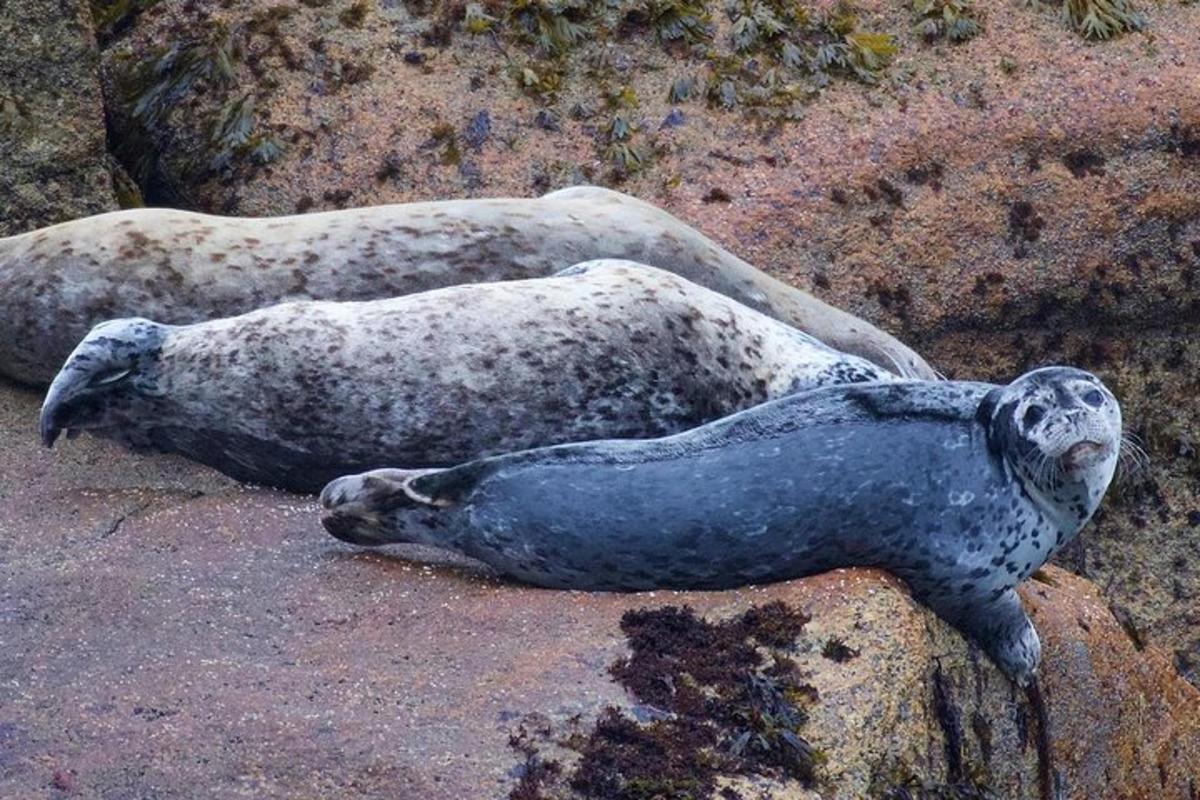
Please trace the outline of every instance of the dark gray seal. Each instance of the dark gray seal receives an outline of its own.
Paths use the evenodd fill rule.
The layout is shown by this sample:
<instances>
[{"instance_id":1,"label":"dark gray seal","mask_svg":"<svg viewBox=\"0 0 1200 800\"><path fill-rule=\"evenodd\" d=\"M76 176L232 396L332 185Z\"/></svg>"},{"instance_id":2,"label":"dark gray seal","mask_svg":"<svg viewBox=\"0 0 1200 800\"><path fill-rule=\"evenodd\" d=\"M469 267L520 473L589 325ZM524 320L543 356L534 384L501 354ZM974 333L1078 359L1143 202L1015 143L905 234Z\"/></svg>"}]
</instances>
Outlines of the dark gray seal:
<instances>
[{"instance_id":1,"label":"dark gray seal","mask_svg":"<svg viewBox=\"0 0 1200 800\"><path fill-rule=\"evenodd\" d=\"M974 383L899 383L832 386L780 399L684 433L654 441L605 441L546 448L480 460L444 470L384 470L338 479L323 490L324 524L334 536L359 544L415 542L449 548L481 560L506 575L541 586L595 590L718 589L793 578L844 566L884 567L907 581L917 597L981 643L1005 672L1022 683L1032 677L1041 646L1013 588L1074 537L1095 511L1113 475L1121 440L1121 415L1117 400L1094 375L1071 368L1057 367L1034 371L1003 387Z\"/></svg>"},{"instance_id":2,"label":"dark gray seal","mask_svg":"<svg viewBox=\"0 0 1200 800\"><path fill-rule=\"evenodd\" d=\"M836 382L888 380L892 375L869 361L833 351L812 337L668 272L627 262L602 261L577 266L558 277L452 287L388 300L358 303L308 302L286 304L224 320L177 327L137 318L101 324L78 346L50 387L41 415L42 438L51 445L62 430L87 430L139 449L180 453L242 480L312 493L337 476L398 463L444 467L489 454L565 442L613 437L648 438L680 431L788 393Z\"/></svg>"},{"instance_id":3,"label":"dark gray seal","mask_svg":"<svg viewBox=\"0 0 1200 800\"><path fill-rule=\"evenodd\" d=\"M0 375L36 385L47 384L74 347L97 323L118 318L143 317L174 325L229 317L282 302L310 299L356 301L389 298L459 284L546 277L576 263L601 258L627 259L666 269L807 332L836 349L861 356L907 377L933 378L935 374L925 361L890 335L756 269L668 213L632 197L597 187L576 187L533 199L482 199L394 205L276 218L225 218L167 209L124 210L67 223L0 240Z\"/></svg>"}]
</instances>

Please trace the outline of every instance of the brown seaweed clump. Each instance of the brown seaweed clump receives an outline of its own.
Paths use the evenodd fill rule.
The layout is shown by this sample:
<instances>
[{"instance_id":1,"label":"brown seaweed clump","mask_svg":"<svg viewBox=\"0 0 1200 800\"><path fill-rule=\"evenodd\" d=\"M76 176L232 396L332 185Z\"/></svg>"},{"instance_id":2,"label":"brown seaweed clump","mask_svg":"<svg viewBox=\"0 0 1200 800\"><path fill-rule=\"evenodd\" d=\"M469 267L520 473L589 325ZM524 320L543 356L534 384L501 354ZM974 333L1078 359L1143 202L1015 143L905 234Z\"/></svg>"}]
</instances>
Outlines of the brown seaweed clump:
<instances>
[{"instance_id":1,"label":"brown seaweed clump","mask_svg":"<svg viewBox=\"0 0 1200 800\"><path fill-rule=\"evenodd\" d=\"M510 797L514 800L541 800L551 783L561 780L578 795L596 800L702 800L718 796L718 777L751 774L813 786L823 756L804 739L801 730L807 720L805 706L817 699L816 689L802 682L794 661L788 656L809 618L779 601L750 609L736 618L714 624L698 617L689 606L628 611L620 622L632 652L612 665L610 673L638 702L630 714L612 707L605 709L589 732L576 734L560 743L580 756L569 772L557 762L543 761L525 736L514 739L526 759L523 777Z\"/></svg>"}]
</instances>

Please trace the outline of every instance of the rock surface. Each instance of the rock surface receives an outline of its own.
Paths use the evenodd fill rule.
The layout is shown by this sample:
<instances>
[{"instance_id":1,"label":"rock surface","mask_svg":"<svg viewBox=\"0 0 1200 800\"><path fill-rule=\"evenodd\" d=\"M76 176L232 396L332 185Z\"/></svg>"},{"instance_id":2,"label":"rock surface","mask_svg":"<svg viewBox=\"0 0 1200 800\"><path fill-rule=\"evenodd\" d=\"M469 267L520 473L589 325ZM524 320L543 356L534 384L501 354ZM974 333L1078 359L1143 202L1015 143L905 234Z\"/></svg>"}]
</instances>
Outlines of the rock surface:
<instances>
[{"instance_id":1,"label":"rock surface","mask_svg":"<svg viewBox=\"0 0 1200 800\"><path fill-rule=\"evenodd\" d=\"M0 114L0 237L117 208L105 139L105 124L99 74L99 57L87 3L82 0L25 0L0 4Z\"/></svg>"},{"instance_id":2,"label":"rock surface","mask_svg":"<svg viewBox=\"0 0 1200 800\"><path fill-rule=\"evenodd\" d=\"M230 68L236 79L205 95L186 94L150 133L161 157L149 187L175 202L234 213L263 214L456 196L532 195L578 181L613 182L696 225L750 262L898 334L951 376L1005 380L1042 363L1070 363L1097 371L1122 398L1128 426L1151 455L1151 467L1121 484L1092 533L1060 562L1095 581L1138 635L1168 646L1183 674L1200 683L1200 369L1200 51L1200 6L1171 2L1147 7L1147 31L1091 44L1067 28L1054 10L1010 3L980 8L981 34L962 43L925 39L904 2L859 2L859 29L894 34L898 52L872 85L835 70L821 94L783 107L773 106L792 85L806 99L813 77L783 70L784 87L755 102L775 57L755 49L742 71L729 72L731 22L712 1L715 38L690 56L686 44L661 44L645 17L581 18L584 34L560 59L540 49L504 18L504 2L483 2L485 34L466 32L463 2L277 4L245 0L217 6L162 0L104 52L111 104L126 102L114 88L173 40L240 53ZM278 140L282 151L211 153L209 130L247 95L254 97L251 141ZM696 77L696 98L670 103L676 80ZM526 67L558 86L520 89ZM738 106L722 108L722 80L736 88ZM635 127L625 140L613 134L617 117ZM628 147L647 158L629 166Z\"/></svg>"},{"instance_id":3,"label":"rock surface","mask_svg":"<svg viewBox=\"0 0 1200 800\"><path fill-rule=\"evenodd\" d=\"M723 593L582 594L529 589L497 582L463 560L426 550L359 551L321 532L312 502L278 493L237 487L214 473L164 457L135 457L87 436L48 452L35 441L36 396L22 389L0 390L0 661L0 795L10 797L448 798L562 798L572 781L603 798L603 786L654 788L653 780L635 781L645 757L708 765L713 758L664 732L663 708L680 708L689 686L727 680L695 726L715 725L717 763L708 788L691 786L691 798L900 797L952 787L1007 798L1040 797L1042 765L1063 798L1193 797L1200 782L1200 693L1176 675L1163 651L1137 649L1089 583L1050 567L1022 593L1045 642L1041 684L1049 726L1049 761L1041 761L1036 709L987 660L883 573L850 569L787 584ZM764 703L780 695L799 716L789 729L812 749L813 780L806 785L797 766L778 766L783 710L764 723ZM734 760L727 751L743 731L764 732L773 747ZM712 640L714 625L662 613L664 607L686 605L712 624L741 625L732 638ZM639 650L637 629L621 619L630 610L648 612L652 647ZM617 708L632 745L596 721ZM632 655L631 665L618 683L609 668ZM766 612L778 601L790 609L777 624ZM752 674L761 694L740 694ZM668 657L646 664L637 653ZM433 567L406 559L432 557Z\"/></svg>"},{"instance_id":4,"label":"rock surface","mask_svg":"<svg viewBox=\"0 0 1200 800\"><path fill-rule=\"evenodd\" d=\"M731 20L717 13L712 56L660 41L643 17L595 21L560 60L514 33L496 0L483 1L483 34L463 31L464 2L160 2L132 3L103 30L102 75L116 151L150 200L225 213L262 214L455 196L533 195L583 180L610 183L663 206L761 267L904 336L952 376L1006 379L1034 365L1062 360L1096 370L1114 387L1152 459L1149 468L1122 483L1062 563L1096 585L1050 567L1023 590L1043 640L1042 694L1050 745L1040 750L1037 707L955 634L880 573L845 570L790 584L723 594L578 595L499 584L466 563L434 553L362 553L325 537L307 500L245 488L171 458L139 458L87 438L46 453L35 443L36 396L0 386L0 779L0 797L562 797L569 787L734 797L1041 796L1046 784L1064 797L1196 797L1200 792L1200 699L1173 671L1200 682L1200 283L1200 158L1199 5L1151 5L1148 32L1089 45L1049 11L1002 3L981 11L982 34L960 45L923 39L903 3L860 2L860 29L896 34L895 59L868 85L834 70L825 91L763 89L771 52L729 70ZM91 43L83 3L25 0L2 6L0 69L0 235L115 207ZM663 675L609 669L638 653L627 611L645 610L705 643L729 635L723 654L745 658L710 722L679 710L703 665L680 660ZM745 614L775 601L811 617L789 646L758 627ZM709 782L657 786L637 769L647 752ZM715 759L652 735L669 729L720 742ZM670 89L694 75L700 97L669 103ZM733 757L730 748L749 729L765 736ZM688 603L703 619L661 611ZM739 102L724 111L725 81ZM136 104L152 88L161 102Z\"/></svg>"}]
</instances>

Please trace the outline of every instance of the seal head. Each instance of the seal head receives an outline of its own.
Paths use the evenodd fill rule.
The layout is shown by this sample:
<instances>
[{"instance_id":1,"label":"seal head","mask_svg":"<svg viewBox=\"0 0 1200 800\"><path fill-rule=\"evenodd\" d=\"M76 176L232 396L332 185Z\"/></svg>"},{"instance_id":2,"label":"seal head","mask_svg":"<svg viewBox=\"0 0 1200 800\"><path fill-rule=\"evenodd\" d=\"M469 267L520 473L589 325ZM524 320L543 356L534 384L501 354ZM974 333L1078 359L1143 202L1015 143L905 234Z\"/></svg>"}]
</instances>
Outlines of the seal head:
<instances>
[{"instance_id":1,"label":"seal head","mask_svg":"<svg viewBox=\"0 0 1200 800\"><path fill-rule=\"evenodd\" d=\"M40 417L40 432L43 443L50 448L64 430L71 436L84 429L96 430L115 425L122 420L121 409L128 406L131 397L154 395L153 369L160 355L165 326L145 319L131 318L107 322L96 326L71 354L51 385L43 404Z\"/></svg>"},{"instance_id":2,"label":"seal head","mask_svg":"<svg viewBox=\"0 0 1200 800\"><path fill-rule=\"evenodd\" d=\"M1115 473L1121 446L1122 418L1118 400L1095 375L1070 367L1048 367L1028 373L1009 385L992 391L979 406L978 418L986 427L990 445L1002 454L1027 492L1065 529L1081 527L1094 513Z\"/></svg>"}]
</instances>

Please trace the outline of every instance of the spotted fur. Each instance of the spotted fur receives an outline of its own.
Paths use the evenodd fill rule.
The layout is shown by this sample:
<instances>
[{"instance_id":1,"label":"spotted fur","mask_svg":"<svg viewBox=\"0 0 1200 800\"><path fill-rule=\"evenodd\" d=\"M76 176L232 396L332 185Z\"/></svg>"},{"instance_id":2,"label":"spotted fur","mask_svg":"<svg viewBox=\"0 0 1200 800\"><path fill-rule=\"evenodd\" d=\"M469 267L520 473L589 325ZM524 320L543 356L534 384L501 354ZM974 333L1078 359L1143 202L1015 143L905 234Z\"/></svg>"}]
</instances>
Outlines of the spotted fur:
<instances>
[{"instance_id":1,"label":"spotted fur","mask_svg":"<svg viewBox=\"0 0 1200 800\"><path fill-rule=\"evenodd\" d=\"M305 302L287 304L225 320L175 327L136 318L99 325L76 349L51 387L42 413L42 434L50 444L62 429L89 430L135 448L180 453L247 481L314 493L338 475L396 464L442 467L485 455L558 443L610 437L647 438L678 432L794 391L838 382L891 380L894 376L868 361L834 351L809 336L669 272L628 262L600 261L578 266L567 276L446 288L389 300L358 303Z\"/></svg>"},{"instance_id":2,"label":"spotted fur","mask_svg":"<svg viewBox=\"0 0 1200 800\"><path fill-rule=\"evenodd\" d=\"M780 399L678 435L651 441L610 441L567 445L479 460L444 471L385 470L338 479L322 492L326 526L335 536L364 545L404 541L448 547L485 561L504 574L542 586L603 590L718 589L803 576L841 566L867 565L887 568L908 581L917 597L981 642L1003 670L1020 682L1030 679L1041 655L1037 636L1013 589L1075 535L1095 511L1114 473L1122 421L1117 401L1096 377L1078 370L1059 367L1034 371L1009 384L896 382L831 386Z\"/></svg>"},{"instance_id":3,"label":"spotted fur","mask_svg":"<svg viewBox=\"0 0 1200 800\"><path fill-rule=\"evenodd\" d=\"M47 384L65 358L94 325L114 318L143 317L174 325L233 316L282 302L308 299L354 301L388 298L459 284L544 277L578 262L602 258L627 259L666 269L807 332L842 351L857 354L901 375L932 378L936 374L918 355L886 333L756 269L664 211L627 195L596 187L576 187L533 199L481 199L383 206L277 218L226 218L165 209L136 209L95 216L0 240L0 375L33 384Z\"/></svg>"}]
</instances>

